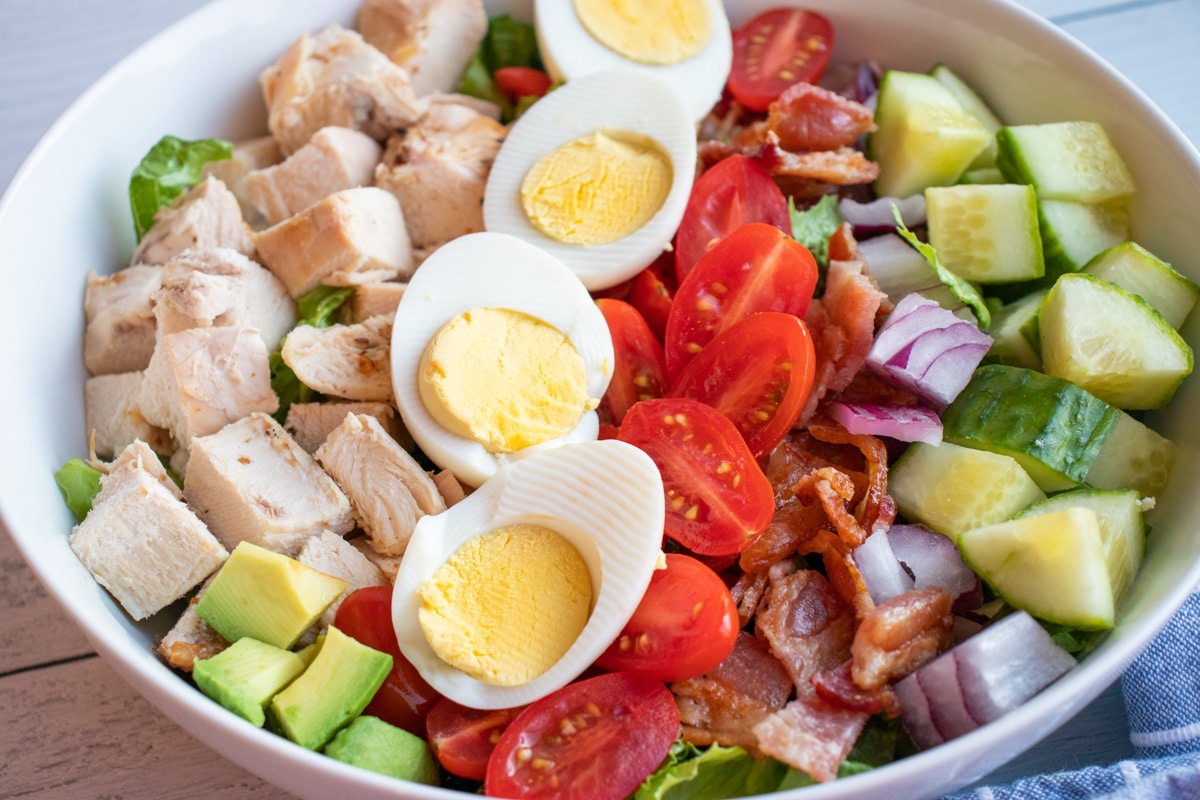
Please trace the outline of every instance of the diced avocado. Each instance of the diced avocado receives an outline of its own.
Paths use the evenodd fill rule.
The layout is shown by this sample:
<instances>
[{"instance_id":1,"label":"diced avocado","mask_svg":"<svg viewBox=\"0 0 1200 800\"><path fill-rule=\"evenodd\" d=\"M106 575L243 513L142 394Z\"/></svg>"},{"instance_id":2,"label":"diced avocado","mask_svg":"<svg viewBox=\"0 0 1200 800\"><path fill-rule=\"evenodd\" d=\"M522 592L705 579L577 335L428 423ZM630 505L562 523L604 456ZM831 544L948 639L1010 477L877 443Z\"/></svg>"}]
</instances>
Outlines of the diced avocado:
<instances>
[{"instance_id":1,"label":"diced avocado","mask_svg":"<svg viewBox=\"0 0 1200 800\"><path fill-rule=\"evenodd\" d=\"M196 607L196 613L226 639L233 642L244 637L250 637L284 649L290 648L321 614L349 586L346 581L324 574L293 559L247 542L242 542L237 545Z\"/></svg>"},{"instance_id":2,"label":"diced avocado","mask_svg":"<svg viewBox=\"0 0 1200 800\"><path fill-rule=\"evenodd\" d=\"M1035 187L1039 199L1092 204L1127 198L1135 192L1135 183L1129 170L1101 124L1089 121L1068 121L1003 127L996 133L997 151L997 165L1010 182L1030 184Z\"/></svg>"},{"instance_id":3,"label":"diced avocado","mask_svg":"<svg viewBox=\"0 0 1200 800\"><path fill-rule=\"evenodd\" d=\"M213 657L195 661L192 677L202 692L222 705L257 726L263 726L265 719L265 707L274 695L304 671L306 664L297 654L244 636Z\"/></svg>"},{"instance_id":4,"label":"diced avocado","mask_svg":"<svg viewBox=\"0 0 1200 800\"><path fill-rule=\"evenodd\" d=\"M1117 422L1121 411L1068 381L1026 369L991 363L977 369L968 384L943 415L944 440L955 444L1012 455L1045 493L1071 488L1082 483Z\"/></svg>"},{"instance_id":5,"label":"diced avocado","mask_svg":"<svg viewBox=\"0 0 1200 800\"><path fill-rule=\"evenodd\" d=\"M1194 361L1192 349L1162 315L1141 298L1096 275L1080 273L1061 276L1045 297L1038 315L1043 370L1048 374L1068 380L1103 400L1122 409L1156 409L1166 405L1184 379L1192 372Z\"/></svg>"},{"instance_id":6,"label":"diced avocado","mask_svg":"<svg viewBox=\"0 0 1200 800\"><path fill-rule=\"evenodd\" d=\"M272 726L293 742L312 750L321 750L339 730L349 724L368 704L391 671L392 656L366 646L331 626L315 658L301 676L273 698L270 705Z\"/></svg>"},{"instance_id":7,"label":"diced avocado","mask_svg":"<svg viewBox=\"0 0 1200 800\"><path fill-rule=\"evenodd\" d=\"M1027 334L1032 329L1036 333L1036 316L1047 290L1039 290L1010 302L994 312L988 332L993 338L993 344L986 357L988 363L998 363L1041 371L1040 341Z\"/></svg>"},{"instance_id":8,"label":"diced avocado","mask_svg":"<svg viewBox=\"0 0 1200 800\"><path fill-rule=\"evenodd\" d=\"M1124 412L1120 412L1116 423L1098 453L1085 478L1087 485L1102 489L1135 489L1145 497L1157 497L1165 488L1179 448L1171 441Z\"/></svg>"},{"instance_id":9,"label":"diced avocado","mask_svg":"<svg viewBox=\"0 0 1200 800\"><path fill-rule=\"evenodd\" d=\"M889 490L902 516L911 521L921 523L953 539L965 530L1006 520L1031 504L1045 499L1045 495L1014 458L1007 455L959 446L945 441L936 446L917 442L911 445L889 470Z\"/></svg>"},{"instance_id":10,"label":"diced avocado","mask_svg":"<svg viewBox=\"0 0 1200 800\"><path fill-rule=\"evenodd\" d=\"M1114 604L1098 515L1091 508L1071 507L1066 509L1017 519L966 531L959 537L958 544L964 560L1009 604L1044 620L1085 630L1111 628L1114 621Z\"/></svg>"},{"instance_id":11,"label":"diced avocado","mask_svg":"<svg viewBox=\"0 0 1200 800\"><path fill-rule=\"evenodd\" d=\"M440 778L439 766L425 740L405 730L372 716L359 716L337 733L324 749L325 754L335 759L375 772L404 780L431 785L438 785Z\"/></svg>"},{"instance_id":12,"label":"diced avocado","mask_svg":"<svg viewBox=\"0 0 1200 800\"><path fill-rule=\"evenodd\" d=\"M868 156L879 164L879 174L873 186L878 196L904 197L919 193L930 186L954 184L993 138L982 122L964 108L950 91L931 75L891 70L885 73L881 81L875 118L877 129L867 139Z\"/></svg>"},{"instance_id":13,"label":"diced avocado","mask_svg":"<svg viewBox=\"0 0 1200 800\"><path fill-rule=\"evenodd\" d=\"M928 236L942 263L964 279L981 283L1007 283L1037 279L1044 275L1043 249L1039 229L1037 199L1031 186L1016 184L996 184L978 185L961 184L952 186L926 188Z\"/></svg>"},{"instance_id":14,"label":"diced avocado","mask_svg":"<svg viewBox=\"0 0 1200 800\"><path fill-rule=\"evenodd\" d=\"M1101 542L1104 550L1114 603L1119 603L1132 582L1144 556L1145 534L1141 498L1136 490L1105 490L1082 488L1060 493L1044 501L1036 503L1023 511L1018 517L1034 516L1073 507L1089 508L1096 512L1099 520Z\"/></svg>"},{"instance_id":15,"label":"diced avocado","mask_svg":"<svg viewBox=\"0 0 1200 800\"><path fill-rule=\"evenodd\" d=\"M1160 312L1172 327L1178 331L1200 297L1200 286L1177 271L1169 264L1134 242L1126 241L1099 254L1086 264L1084 271L1110 281L1139 296Z\"/></svg>"},{"instance_id":16,"label":"diced avocado","mask_svg":"<svg viewBox=\"0 0 1200 800\"><path fill-rule=\"evenodd\" d=\"M997 150L994 135L1003 125L1000 119L970 84L965 81L947 65L939 62L931 68L930 74L951 92L963 108L977 118L993 137L971 164L971 171L994 167Z\"/></svg>"}]
</instances>

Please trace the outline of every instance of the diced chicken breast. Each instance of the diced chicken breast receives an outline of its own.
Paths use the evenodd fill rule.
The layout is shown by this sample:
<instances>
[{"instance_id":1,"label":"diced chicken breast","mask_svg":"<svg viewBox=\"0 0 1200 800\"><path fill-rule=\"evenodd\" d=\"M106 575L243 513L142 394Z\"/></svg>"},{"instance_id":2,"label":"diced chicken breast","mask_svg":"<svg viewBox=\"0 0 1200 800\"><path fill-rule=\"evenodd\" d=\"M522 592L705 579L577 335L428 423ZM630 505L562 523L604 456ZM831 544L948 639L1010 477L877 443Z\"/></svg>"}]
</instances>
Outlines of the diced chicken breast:
<instances>
[{"instance_id":1,"label":"diced chicken breast","mask_svg":"<svg viewBox=\"0 0 1200 800\"><path fill-rule=\"evenodd\" d=\"M169 432L162 428L152 425L143 417L137 404L142 378L141 371L93 376L84 383L85 428L91 441L91 448L98 458L110 459L137 440L144 440L154 452L169 453L174 449Z\"/></svg>"},{"instance_id":2,"label":"diced chicken breast","mask_svg":"<svg viewBox=\"0 0 1200 800\"><path fill-rule=\"evenodd\" d=\"M342 424L347 414L364 414L374 417L388 434L407 450L412 450L415 445L410 435L403 425L396 410L389 404L381 402L325 402L321 403L296 403L290 406L284 427L305 450L312 453L323 444L329 433Z\"/></svg>"},{"instance_id":3,"label":"diced chicken breast","mask_svg":"<svg viewBox=\"0 0 1200 800\"><path fill-rule=\"evenodd\" d=\"M119 472L132 466L145 471L168 491L176 499L183 499L182 492L167 472L158 456L147 443L140 440L136 440L121 451L118 455L107 467L107 473Z\"/></svg>"},{"instance_id":4,"label":"diced chicken breast","mask_svg":"<svg viewBox=\"0 0 1200 800\"><path fill-rule=\"evenodd\" d=\"M357 537L348 541L380 570L388 584L394 584L403 557L397 556L389 556L378 553L373 548L369 539L365 537Z\"/></svg>"},{"instance_id":5,"label":"diced chicken breast","mask_svg":"<svg viewBox=\"0 0 1200 800\"><path fill-rule=\"evenodd\" d=\"M360 8L358 26L365 40L379 49L395 63L405 68L411 77L412 86L417 95L450 91L459 84L470 57L477 49L487 31L488 21L482 0L366 0Z\"/></svg>"},{"instance_id":6,"label":"diced chicken breast","mask_svg":"<svg viewBox=\"0 0 1200 800\"><path fill-rule=\"evenodd\" d=\"M252 172L270 167L281 162L284 157L278 143L273 136L267 135L234 143L231 158L210 162L203 167L203 174L212 176L222 181L237 199L242 210L243 217L254 230L267 226L267 222L250 201L246 193L245 177Z\"/></svg>"},{"instance_id":7,"label":"diced chicken breast","mask_svg":"<svg viewBox=\"0 0 1200 800\"><path fill-rule=\"evenodd\" d=\"M84 357L87 368L93 375L139 371L146 368L154 351L156 330L152 299L161 286L161 267L149 265L133 265L107 277L89 273L85 290L84 306L86 323L84 347Z\"/></svg>"},{"instance_id":8,"label":"diced chicken breast","mask_svg":"<svg viewBox=\"0 0 1200 800\"><path fill-rule=\"evenodd\" d=\"M338 126L362 131L378 141L383 141L393 132L409 125L419 117L423 106L413 91L408 73L392 62L377 49L365 42L359 33L331 24L313 36L304 34L286 50L277 63L261 72L259 79L268 111L268 126L286 155L297 151L319 130L327 126Z\"/></svg>"},{"instance_id":9,"label":"diced chicken breast","mask_svg":"<svg viewBox=\"0 0 1200 800\"><path fill-rule=\"evenodd\" d=\"M195 612L195 607L215 576L210 576L191 599L177 621L163 637L156 649L160 656L172 667L189 672L193 671L195 661L213 657L228 647L230 643L226 640Z\"/></svg>"},{"instance_id":10,"label":"diced chicken breast","mask_svg":"<svg viewBox=\"0 0 1200 800\"><path fill-rule=\"evenodd\" d=\"M387 402L391 400L390 344L393 316L381 315L353 325L336 324L325 329L302 325L296 328L287 336L281 351L282 359L305 385L321 393L350 400Z\"/></svg>"},{"instance_id":11,"label":"diced chicken breast","mask_svg":"<svg viewBox=\"0 0 1200 800\"><path fill-rule=\"evenodd\" d=\"M230 248L248 256L254 256L254 243L251 237L251 229L244 220L236 197L219 179L209 176L157 213L154 224L145 234L133 254L133 264L162 264L188 250L202 250L220 247Z\"/></svg>"},{"instance_id":12,"label":"diced chicken breast","mask_svg":"<svg viewBox=\"0 0 1200 800\"><path fill-rule=\"evenodd\" d=\"M155 297L154 310L160 335L198 327L243 326L259 329L268 350L276 349L285 334L296 324L296 305L279 279L267 269L238 252L226 247L200 251L188 251L163 265L162 287Z\"/></svg>"},{"instance_id":13,"label":"diced chicken breast","mask_svg":"<svg viewBox=\"0 0 1200 800\"><path fill-rule=\"evenodd\" d=\"M269 225L274 225L297 214L330 194L347 189L372 184L374 171L382 155L381 145L367 134L348 128L330 126L318 130L308 142L279 164L249 173L245 179L246 196Z\"/></svg>"},{"instance_id":14,"label":"diced chicken breast","mask_svg":"<svg viewBox=\"0 0 1200 800\"><path fill-rule=\"evenodd\" d=\"M299 446L275 420L265 413L253 413L212 434L193 439L185 482L185 498L214 533L230 550L243 540L294 557L308 539L326 529L342 535L354 528L354 519L346 496L310 455Z\"/></svg>"},{"instance_id":15,"label":"diced chicken breast","mask_svg":"<svg viewBox=\"0 0 1200 800\"><path fill-rule=\"evenodd\" d=\"M186 450L192 437L214 433L229 423L255 411L274 412L278 407L278 399L271 387L267 350L258 331L246 326L191 329L161 336L140 388L137 403L145 420L169 431L179 449Z\"/></svg>"},{"instance_id":16,"label":"diced chicken breast","mask_svg":"<svg viewBox=\"0 0 1200 800\"><path fill-rule=\"evenodd\" d=\"M496 103L470 95L450 92L448 93L435 93L422 98L428 102L430 108L439 104L448 104L465 106L498 122L502 119L502 108Z\"/></svg>"},{"instance_id":17,"label":"diced chicken breast","mask_svg":"<svg viewBox=\"0 0 1200 800\"><path fill-rule=\"evenodd\" d=\"M354 293L339 311L340 322L349 324L358 323L375 316L382 315L394 316L396 310L407 286L406 282L374 282L356 286Z\"/></svg>"},{"instance_id":18,"label":"diced chicken breast","mask_svg":"<svg viewBox=\"0 0 1200 800\"><path fill-rule=\"evenodd\" d=\"M446 505L435 483L408 452L399 446L373 416L348 414L340 426L331 432L314 456L348 497L359 525L370 539L372 548L385 555L398 556L403 554L417 522L421 517L446 510Z\"/></svg>"},{"instance_id":19,"label":"diced chicken breast","mask_svg":"<svg viewBox=\"0 0 1200 800\"><path fill-rule=\"evenodd\" d=\"M466 497L465 489L453 473L449 470L439 470L433 474L432 478L438 489L447 507L455 505Z\"/></svg>"},{"instance_id":20,"label":"diced chicken breast","mask_svg":"<svg viewBox=\"0 0 1200 800\"><path fill-rule=\"evenodd\" d=\"M391 192L400 202L412 245L416 250L429 251L459 236L484 230L482 202L491 165L507 133L505 126L465 106L435 103L413 128L390 139L382 161L376 172L376 185Z\"/></svg>"},{"instance_id":21,"label":"diced chicken breast","mask_svg":"<svg viewBox=\"0 0 1200 800\"><path fill-rule=\"evenodd\" d=\"M347 595L365 587L389 585L381 570L341 536L324 530L308 539L296 557L298 561L323 573L346 581L350 585L322 614L316 625L322 630L332 625L338 608Z\"/></svg>"},{"instance_id":22,"label":"diced chicken breast","mask_svg":"<svg viewBox=\"0 0 1200 800\"><path fill-rule=\"evenodd\" d=\"M228 556L227 551L197 516L154 475L141 467L142 458L134 458L123 462L101 479L101 489L87 517L73 531L69 540L70 547L95 578L135 620L145 619L183 596L218 568Z\"/></svg>"},{"instance_id":23,"label":"diced chicken breast","mask_svg":"<svg viewBox=\"0 0 1200 800\"><path fill-rule=\"evenodd\" d=\"M254 235L260 260L284 283L292 297L297 298L319 285L352 286L364 283L409 278L413 268L412 249L400 204L394 195L375 187L358 187L338 192L328 196L293 217Z\"/></svg>"}]
</instances>

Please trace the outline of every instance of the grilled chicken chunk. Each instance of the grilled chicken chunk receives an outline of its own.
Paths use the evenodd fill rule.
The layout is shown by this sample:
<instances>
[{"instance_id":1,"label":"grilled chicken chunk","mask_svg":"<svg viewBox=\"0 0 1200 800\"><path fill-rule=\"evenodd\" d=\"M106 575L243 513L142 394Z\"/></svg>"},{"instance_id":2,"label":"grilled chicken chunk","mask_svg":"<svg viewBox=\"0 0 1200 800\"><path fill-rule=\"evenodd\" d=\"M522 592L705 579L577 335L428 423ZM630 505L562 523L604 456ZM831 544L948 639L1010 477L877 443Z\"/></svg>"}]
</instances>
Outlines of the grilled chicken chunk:
<instances>
[{"instance_id":1,"label":"grilled chicken chunk","mask_svg":"<svg viewBox=\"0 0 1200 800\"><path fill-rule=\"evenodd\" d=\"M108 590L135 620L145 619L186 594L220 566L229 554L204 524L180 499L174 486L165 476L155 454L142 442L131 444L129 456L118 460L101 480L101 488L86 519L72 531L68 545L101 585Z\"/></svg>"},{"instance_id":2,"label":"grilled chicken chunk","mask_svg":"<svg viewBox=\"0 0 1200 800\"><path fill-rule=\"evenodd\" d=\"M391 281L387 282L372 282L356 286L354 293L339 311L340 322L349 324L362 322L374 316L383 315L393 316L408 284L404 282Z\"/></svg>"},{"instance_id":3,"label":"grilled chicken chunk","mask_svg":"<svg viewBox=\"0 0 1200 800\"><path fill-rule=\"evenodd\" d=\"M189 672L193 671L195 661L210 658L225 650L231 644L196 613L195 607L216 575L209 577L191 599L177 621L163 637L156 649L160 656L172 667Z\"/></svg>"},{"instance_id":4,"label":"grilled chicken chunk","mask_svg":"<svg viewBox=\"0 0 1200 800\"><path fill-rule=\"evenodd\" d=\"M358 26L364 39L409 73L413 88L417 95L450 91L460 83L471 54L475 52L487 31L488 19L481 0L366 0L360 8Z\"/></svg>"},{"instance_id":5,"label":"grilled chicken chunk","mask_svg":"<svg viewBox=\"0 0 1200 800\"><path fill-rule=\"evenodd\" d=\"M217 432L192 441L185 482L187 501L213 532L230 550L243 540L293 557L309 538L327 529L341 535L353 529L354 521L348 499L311 456L298 445L275 420L265 413L254 413L228 425Z\"/></svg>"},{"instance_id":6,"label":"grilled chicken chunk","mask_svg":"<svg viewBox=\"0 0 1200 800\"><path fill-rule=\"evenodd\" d=\"M212 176L222 181L238 200L244 218L253 229L258 229L266 226L266 221L250 201L246 192L245 177L252 172L270 167L281 162L284 157L278 143L272 135L267 135L234 143L230 158L207 163L203 168L203 174Z\"/></svg>"},{"instance_id":7,"label":"grilled chicken chunk","mask_svg":"<svg viewBox=\"0 0 1200 800\"><path fill-rule=\"evenodd\" d=\"M340 535L327 531L322 531L308 539L296 557L298 561L323 573L346 581L350 586L324 611L316 624L318 634L333 624L337 609L347 595L365 587L389 585L383 573L357 549Z\"/></svg>"},{"instance_id":8,"label":"grilled chicken chunk","mask_svg":"<svg viewBox=\"0 0 1200 800\"><path fill-rule=\"evenodd\" d=\"M456 237L484 229L482 202L491 165L507 133L506 126L465 106L439 103L431 106L429 111L406 133L391 138L375 177L376 185L389 191L399 199L412 247L426 253Z\"/></svg>"},{"instance_id":9,"label":"grilled chicken chunk","mask_svg":"<svg viewBox=\"0 0 1200 800\"><path fill-rule=\"evenodd\" d=\"M282 348L282 359L295 373L302 383L321 393L351 400L387 402L391 401L390 343L392 327L392 315L380 315L358 324L348 325L336 324L326 328L299 326L289 333Z\"/></svg>"},{"instance_id":10,"label":"grilled chicken chunk","mask_svg":"<svg viewBox=\"0 0 1200 800\"><path fill-rule=\"evenodd\" d=\"M362 131L380 142L393 132L409 125L419 117L422 107L413 90L408 73L366 42L359 33L331 24L313 36L305 34L288 47L279 60L260 74L259 78L268 111L268 126L285 154L297 152L321 128L333 125Z\"/></svg>"},{"instance_id":11,"label":"grilled chicken chunk","mask_svg":"<svg viewBox=\"0 0 1200 800\"><path fill-rule=\"evenodd\" d=\"M93 272L88 275L84 299L86 325L84 347L84 363L93 375L130 372L146 369L154 350L156 328L152 299L161 286L161 267L148 265L134 265L109 276L100 276Z\"/></svg>"},{"instance_id":12,"label":"grilled chicken chunk","mask_svg":"<svg viewBox=\"0 0 1200 800\"><path fill-rule=\"evenodd\" d=\"M311 453L321 446L329 434L343 422L347 414L364 414L374 417L386 432L406 450L410 450L415 446L410 436L400 420L397 412L391 405L381 402L323 402L319 403L295 403L289 407L284 427L305 450Z\"/></svg>"},{"instance_id":13,"label":"grilled chicken chunk","mask_svg":"<svg viewBox=\"0 0 1200 800\"><path fill-rule=\"evenodd\" d=\"M359 525L366 533L374 550L385 555L398 556L403 554L417 522L421 517L446 510L446 505L435 483L416 461L383 428L375 418L367 415L347 414L341 425L331 432L314 456L348 497Z\"/></svg>"},{"instance_id":14,"label":"grilled chicken chunk","mask_svg":"<svg viewBox=\"0 0 1200 800\"><path fill-rule=\"evenodd\" d=\"M375 168L382 154L381 145L367 134L348 128L330 126L318 130L309 141L281 163L247 173L244 180L246 198L269 225L274 225L297 214L330 194L347 189L372 184Z\"/></svg>"},{"instance_id":15,"label":"grilled chicken chunk","mask_svg":"<svg viewBox=\"0 0 1200 800\"><path fill-rule=\"evenodd\" d=\"M250 228L244 220L237 198L219 179L209 176L156 214L154 223L144 236L134 252L133 264L162 264L188 250L202 250L221 247L231 248L247 256L254 256L254 245Z\"/></svg>"},{"instance_id":16,"label":"grilled chicken chunk","mask_svg":"<svg viewBox=\"0 0 1200 800\"><path fill-rule=\"evenodd\" d=\"M84 387L85 429L91 441L91 447L96 456L103 459L110 459L134 442L140 440L146 443L153 452L170 453L174 448L168 430L149 424L138 407L138 397L143 376L141 372L128 372L94 376L88 379Z\"/></svg>"},{"instance_id":17,"label":"grilled chicken chunk","mask_svg":"<svg viewBox=\"0 0 1200 800\"><path fill-rule=\"evenodd\" d=\"M412 250L400 204L393 195L377 187L358 187L329 195L295 216L254 235L260 260L280 279L295 299L319 285L352 286L368 282L407 279L413 270Z\"/></svg>"}]
</instances>

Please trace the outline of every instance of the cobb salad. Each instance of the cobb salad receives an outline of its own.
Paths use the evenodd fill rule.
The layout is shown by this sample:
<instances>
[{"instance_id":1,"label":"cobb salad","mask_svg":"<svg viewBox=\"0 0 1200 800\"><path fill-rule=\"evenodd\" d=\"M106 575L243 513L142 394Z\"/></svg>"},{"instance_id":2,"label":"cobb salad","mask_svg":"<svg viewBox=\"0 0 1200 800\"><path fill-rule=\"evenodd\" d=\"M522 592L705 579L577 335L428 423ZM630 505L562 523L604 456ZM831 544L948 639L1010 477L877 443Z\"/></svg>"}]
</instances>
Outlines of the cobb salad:
<instances>
[{"instance_id":1,"label":"cobb salad","mask_svg":"<svg viewBox=\"0 0 1200 800\"><path fill-rule=\"evenodd\" d=\"M1160 406L1191 369L1191 351L1171 334L1190 310L1196 288L1129 239L1121 204L1133 189L1111 153L1088 163L1088 186L1053 186L1034 162L1061 138L992 121L944 64L924 76L853 64L825 71L834 28L820 16L783 8L734 32L728 68L698 111L638 72L573 73L552 60L554 34L510 20L481 21L465 38L484 38L459 87L500 102L408 95L376 52L396 51L366 21L397 4L365 3L360 34L331 28L302 39L262 75L272 137L235 146L164 139L130 184L141 242L129 269L88 280L89 459L60 475L84 483L72 548L135 619L153 616L204 583L160 652L227 707L314 750L403 777L510 796L682 791L759 792L835 778L968 731L1013 707L1070 667L1093 631L1105 629L1141 558L1143 515L1167 480L1173 449L1126 411ZM1138 320L1134 363L1115 364L1087 320L1117 313ZM775 87L743 84L780 45L809 80ZM657 101L614 125L604 95ZM909 139L932 119L941 144L914 159ZM619 201L599 209L587 196L611 169ZM1102 151L1103 132L1072 122L1069 141ZM550 120L583 116L587 108L604 112L544 138ZM1021 263L996 250L1037 236ZM580 5L576 16L594 39L605 26ZM144 197L172 184L192 187L176 198ZM497 61L513 41L523 63ZM978 651L1031 652L1010 662ZM439 71L413 61L409 77ZM507 374L509 360L541 358Z\"/></svg>"}]
</instances>

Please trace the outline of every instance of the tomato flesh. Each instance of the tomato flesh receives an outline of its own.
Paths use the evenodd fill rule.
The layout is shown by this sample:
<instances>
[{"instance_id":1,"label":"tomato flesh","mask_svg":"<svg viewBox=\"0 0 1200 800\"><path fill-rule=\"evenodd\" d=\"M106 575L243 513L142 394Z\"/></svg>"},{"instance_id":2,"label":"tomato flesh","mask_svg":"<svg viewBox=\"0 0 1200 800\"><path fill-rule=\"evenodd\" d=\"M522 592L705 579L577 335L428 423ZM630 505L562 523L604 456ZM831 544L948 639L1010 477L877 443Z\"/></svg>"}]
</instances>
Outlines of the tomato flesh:
<instances>
[{"instance_id":1,"label":"tomato flesh","mask_svg":"<svg viewBox=\"0 0 1200 800\"><path fill-rule=\"evenodd\" d=\"M673 696L663 683L629 672L615 672L572 683L529 705L505 728L488 763L485 786L487 796L511 798L557 798L561 800L621 800L629 796L662 762L679 733L680 718Z\"/></svg>"},{"instance_id":2,"label":"tomato flesh","mask_svg":"<svg viewBox=\"0 0 1200 800\"><path fill-rule=\"evenodd\" d=\"M660 343L663 339L667 320L677 283L675 279L675 253L667 251L656 261L633 278L626 298L631 305L638 309Z\"/></svg>"},{"instance_id":3,"label":"tomato flesh","mask_svg":"<svg viewBox=\"0 0 1200 800\"><path fill-rule=\"evenodd\" d=\"M741 154L727 157L703 173L694 184L675 239L675 269L677 281L681 284L711 245L746 223L759 222L771 225L786 233L791 233L791 220L786 198L766 170L751 159Z\"/></svg>"},{"instance_id":4,"label":"tomato flesh","mask_svg":"<svg viewBox=\"0 0 1200 800\"><path fill-rule=\"evenodd\" d=\"M680 553L667 553L666 568L655 571L643 598L619 636L597 661L598 666L614 671L629 670L669 683L706 674L725 660L733 649L740 627L737 607L727 586L713 570L696 559Z\"/></svg>"},{"instance_id":5,"label":"tomato flesh","mask_svg":"<svg viewBox=\"0 0 1200 800\"><path fill-rule=\"evenodd\" d=\"M524 707L508 709L478 710L463 706L448 699L442 699L433 706L427 717L428 740L433 754L448 772L467 779L482 781L486 775L488 761L503 731Z\"/></svg>"},{"instance_id":6,"label":"tomato flesh","mask_svg":"<svg viewBox=\"0 0 1200 800\"><path fill-rule=\"evenodd\" d=\"M825 17L815 12L791 8L778 8L757 15L733 34L733 59L727 87L735 99L749 110L763 112L787 87L800 82L816 83L825 72L833 47L833 26Z\"/></svg>"},{"instance_id":7,"label":"tomato flesh","mask_svg":"<svg viewBox=\"0 0 1200 800\"><path fill-rule=\"evenodd\" d=\"M612 378L598 408L598 412L601 422L619 426L628 408L640 400L663 396L667 388L666 370L662 347L647 323L635 307L624 301L604 298L595 301L608 326L613 343L614 361Z\"/></svg>"},{"instance_id":8,"label":"tomato flesh","mask_svg":"<svg viewBox=\"0 0 1200 800\"><path fill-rule=\"evenodd\" d=\"M813 386L815 362L814 346L805 322L790 314L767 311L748 315L727 328L707 345L686 366L673 384L667 395L698 400L719 410L735 424L756 459L770 453L793 426L806 405Z\"/></svg>"},{"instance_id":9,"label":"tomato flesh","mask_svg":"<svg viewBox=\"0 0 1200 800\"><path fill-rule=\"evenodd\" d=\"M510 99L515 101L525 97L534 97L539 98L545 95L552 83L551 79L547 73L534 68L522 66L510 66L497 69L493 75L497 88Z\"/></svg>"},{"instance_id":10,"label":"tomato flesh","mask_svg":"<svg viewBox=\"0 0 1200 800\"><path fill-rule=\"evenodd\" d=\"M617 437L644 450L658 466L663 481L666 504L664 534L698 555L715 556L738 554L770 521L774 512L774 490L733 423L718 410L690 398L665 398L642 401L629 408Z\"/></svg>"},{"instance_id":11,"label":"tomato flesh","mask_svg":"<svg viewBox=\"0 0 1200 800\"><path fill-rule=\"evenodd\" d=\"M441 695L424 680L416 669L401 653L392 624L391 611L392 586L380 586L360 589L345 597L335 615L334 626L361 643L392 656L393 666L390 673L362 713L379 718L423 738L426 736L426 718Z\"/></svg>"}]
</instances>

